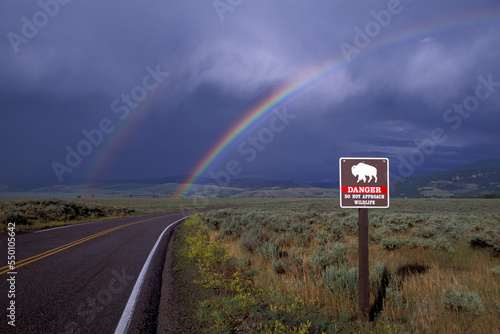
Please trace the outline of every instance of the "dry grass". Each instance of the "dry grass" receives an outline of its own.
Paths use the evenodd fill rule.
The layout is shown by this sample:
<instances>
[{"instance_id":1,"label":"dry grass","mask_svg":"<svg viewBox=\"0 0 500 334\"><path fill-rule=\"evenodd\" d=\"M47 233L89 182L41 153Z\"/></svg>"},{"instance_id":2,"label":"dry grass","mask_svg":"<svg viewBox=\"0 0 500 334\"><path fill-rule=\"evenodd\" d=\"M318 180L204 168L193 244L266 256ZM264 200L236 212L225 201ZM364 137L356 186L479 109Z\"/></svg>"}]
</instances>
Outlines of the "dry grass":
<instances>
[{"instance_id":1,"label":"dry grass","mask_svg":"<svg viewBox=\"0 0 500 334\"><path fill-rule=\"evenodd\" d=\"M288 230L273 232L274 224L270 218L271 212L260 211L264 218L254 224L262 226L261 235L276 245L278 252L276 256L263 256L262 242L251 252L241 245L241 237L252 225L244 220L249 210L237 209L225 214L242 226L242 230L223 237L229 254L239 259L246 258L257 272L252 281L258 288L279 289L289 295L298 294L309 306L319 308L330 314L345 332L349 332L346 322L350 321L355 327L354 331L370 333L491 333L500 332L500 276L493 273L492 268L500 265L500 259L491 248L471 248L467 238L474 233L489 233L495 241L499 234L500 212L499 202L480 201L481 206L474 210L474 201L463 201L436 200L420 207L407 204L387 213L380 211L371 216L370 234L372 238L369 245L371 272L386 265L389 275L383 305L373 323L365 325L356 324L357 308L357 294L349 293L347 288L334 285L333 291L325 288L325 269L314 266L314 254L320 246L329 249L334 241L317 238L318 234L331 235L321 211L305 215L302 209L308 205L303 204L273 209L282 217L296 217L295 222L288 220L286 224L306 224L311 230L309 241L300 242L300 232L294 231L290 238ZM347 233L340 241L347 250L342 266L352 268L357 266L357 251L358 241L356 233ZM400 244L394 249L386 248L383 241L392 237ZM335 222L347 222L352 212L345 215L329 216ZM446 294L455 294L462 298L450 303L446 298ZM220 232L225 228L223 223L220 228L212 231L212 237L221 237ZM378 291L372 285L371 304L375 302ZM283 270L277 271L273 266L273 261L282 262ZM424 210L430 207L439 208L446 214ZM449 222L454 222L457 230L452 230ZM473 296L472 305L466 296ZM384 237L376 238L380 231ZM454 204L462 206L454 210Z\"/></svg>"}]
</instances>

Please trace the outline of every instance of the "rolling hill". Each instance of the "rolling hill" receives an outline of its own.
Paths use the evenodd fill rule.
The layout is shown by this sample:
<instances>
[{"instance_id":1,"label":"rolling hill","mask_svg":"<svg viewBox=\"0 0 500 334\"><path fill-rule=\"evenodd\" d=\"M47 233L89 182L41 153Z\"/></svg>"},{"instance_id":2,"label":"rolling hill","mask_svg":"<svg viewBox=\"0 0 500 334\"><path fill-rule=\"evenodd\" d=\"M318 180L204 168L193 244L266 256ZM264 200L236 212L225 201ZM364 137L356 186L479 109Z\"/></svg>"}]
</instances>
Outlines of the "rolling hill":
<instances>
[{"instance_id":1,"label":"rolling hill","mask_svg":"<svg viewBox=\"0 0 500 334\"><path fill-rule=\"evenodd\" d=\"M437 172L406 178L395 179L391 181L391 197L470 197L483 196L489 194L500 194L500 159L490 159L467 164L451 170Z\"/></svg>"},{"instance_id":2,"label":"rolling hill","mask_svg":"<svg viewBox=\"0 0 500 334\"><path fill-rule=\"evenodd\" d=\"M411 177L391 180L391 197L474 197L492 194L500 195L500 159L490 159L467 164L451 170L442 171ZM114 180L83 182L79 180L69 180L63 184L52 184L43 179L30 183L7 185L0 185L0 197L58 197L62 198L89 197L153 197L168 198L173 196L187 176L170 176L172 177L128 180ZM217 197L254 198L300 198L304 197L327 198L338 197L338 182L322 182L308 183L292 180L268 180L260 178L245 178L243 179L232 179L227 186L217 188L216 193ZM196 185L187 193L187 197L205 197L216 194L207 185L214 181L207 178L199 178Z\"/></svg>"}]
</instances>

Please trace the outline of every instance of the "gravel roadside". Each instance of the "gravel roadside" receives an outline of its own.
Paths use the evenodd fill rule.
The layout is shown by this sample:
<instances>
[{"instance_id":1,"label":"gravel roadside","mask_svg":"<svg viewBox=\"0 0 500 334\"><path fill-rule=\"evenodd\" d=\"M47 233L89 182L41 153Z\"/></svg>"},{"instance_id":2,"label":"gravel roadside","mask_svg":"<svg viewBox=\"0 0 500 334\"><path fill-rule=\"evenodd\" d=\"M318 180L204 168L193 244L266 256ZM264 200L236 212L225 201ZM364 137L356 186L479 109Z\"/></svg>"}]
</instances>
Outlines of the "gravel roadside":
<instances>
[{"instance_id":1,"label":"gravel roadside","mask_svg":"<svg viewBox=\"0 0 500 334\"><path fill-rule=\"evenodd\" d=\"M178 270L178 264L177 260L174 256L174 249L176 245L176 239L180 224L175 229L171 241L168 245L162 277L162 282L160 303L158 313L157 334L199 333L201 328L196 316L196 311L201 291L199 289L197 285L192 282L194 273L190 273L184 270L182 271Z\"/></svg>"}]
</instances>

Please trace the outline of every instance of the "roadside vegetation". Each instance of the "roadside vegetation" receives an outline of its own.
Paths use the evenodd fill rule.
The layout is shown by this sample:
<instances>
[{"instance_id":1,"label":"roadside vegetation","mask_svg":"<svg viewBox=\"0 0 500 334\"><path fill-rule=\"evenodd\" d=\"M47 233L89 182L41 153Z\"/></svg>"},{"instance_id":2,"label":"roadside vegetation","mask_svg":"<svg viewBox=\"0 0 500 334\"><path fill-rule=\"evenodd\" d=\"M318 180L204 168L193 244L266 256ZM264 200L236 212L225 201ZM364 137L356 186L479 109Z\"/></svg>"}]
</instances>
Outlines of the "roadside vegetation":
<instances>
[{"instance_id":1,"label":"roadside vegetation","mask_svg":"<svg viewBox=\"0 0 500 334\"><path fill-rule=\"evenodd\" d=\"M89 199L91 198L78 200L84 203L90 203L118 207L123 207L135 210L137 213L144 214L160 212L174 212L183 211L187 212L198 209L211 208L234 206L249 205L262 206L289 202L290 200L281 198L271 199L259 198L251 199L247 198L243 199L239 198L224 198L174 199L148 198L109 198Z\"/></svg>"},{"instance_id":2,"label":"roadside vegetation","mask_svg":"<svg viewBox=\"0 0 500 334\"><path fill-rule=\"evenodd\" d=\"M54 199L44 199L42 200L25 200L4 201L0 202L0 232L5 232L6 228L9 223L14 223L17 231L35 230L40 229L65 225L84 221L116 218L134 214L135 210L126 208L114 207L107 206L89 203L84 203Z\"/></svg>"},{"instance_id":3,"label":"roadside vegetation","mask_svg":"<svg viewBox=\"0 0 500 334\"><path fill-rule=\"evenodd\" d=\"M266 205L284 202L284 199L247 199L243 200L239 199L181 199L130 198L81 198L73 200L54 199L0 199L0 233L6 231L7 223L16 223L16 231L30 231L72 224L89 221L118 218L129 216L165 212L184 212L188 214L196 210L208 208L248 205Z\"/></svg>"},{"instance_id":4,"label":"roadside vegetation","mask_svg":"<svg viewBox=\"0 0 500 334\"><path fill-rule=\"evenodd\" d=\"M204 333L396 333L413 332L449 333L453 332L492 333L500 327L500 202L496 199L394 200L389 209L373 209L369 211L370 233L370 263L371 323L361 324L357 323L358 294L357 256L358 252L357 225L357 209L339 209L337 200L291 200L263 206L234 207L195 215L184 223L176 239L184 246L177 249L176 256L184 261L176 270L181 271L189 264L197 269L193 281L203 292L197 305L196 316Z\"/></svg>"}]
</instances>

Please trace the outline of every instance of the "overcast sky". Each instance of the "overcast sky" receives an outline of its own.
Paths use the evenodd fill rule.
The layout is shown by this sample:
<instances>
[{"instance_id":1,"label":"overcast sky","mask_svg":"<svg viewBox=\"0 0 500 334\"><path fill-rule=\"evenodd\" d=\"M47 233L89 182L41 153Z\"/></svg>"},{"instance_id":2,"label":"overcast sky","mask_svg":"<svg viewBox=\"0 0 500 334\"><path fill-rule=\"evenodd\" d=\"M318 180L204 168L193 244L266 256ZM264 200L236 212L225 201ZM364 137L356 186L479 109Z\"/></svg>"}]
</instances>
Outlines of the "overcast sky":
<instances>
[{"instance_id":1,"label":"overcast sky","mask_svg":"<svg viewBox=\"0 0 500 334\"><path fill-rule=\"evenodd\" d=\"M207 173L225 170L228 161L236 161L241 167L235 177L258 177L307 181L338 180L338 157L346 156L389 157L391 164L391 175L409 176L455 167L473 161L500 157L500 3L496 1L434 1L244 0L202 0L96 1L43 0L37 1L4 1L0 15L0 98L1 104L0 141L0 183L49 176L56 183L67 178L96 177L105 179L158 177L189 174L210 149L247 113L269 96L326 63L336 64L329 73L305 86L294 99L276 110L281 116L272 115L234 144L232 150L207 169Z\"/></svg>"}]
</instances>

